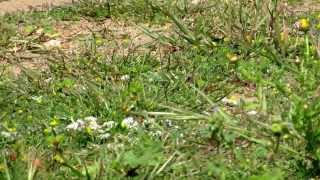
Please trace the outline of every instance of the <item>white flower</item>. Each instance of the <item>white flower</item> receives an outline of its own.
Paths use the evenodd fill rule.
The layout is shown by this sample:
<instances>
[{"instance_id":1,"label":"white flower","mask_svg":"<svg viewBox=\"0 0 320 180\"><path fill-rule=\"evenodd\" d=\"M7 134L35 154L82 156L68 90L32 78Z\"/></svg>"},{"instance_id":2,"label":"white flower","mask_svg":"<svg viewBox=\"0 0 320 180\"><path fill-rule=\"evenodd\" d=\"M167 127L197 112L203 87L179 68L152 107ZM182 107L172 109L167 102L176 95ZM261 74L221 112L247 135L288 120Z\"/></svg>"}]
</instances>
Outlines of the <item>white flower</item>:
<instances>
[{"instance_id":1,"label":"white flower","mask_svg":"<svg viewBox=\"0 0 320 180\"><path fill-rule=\"evenodd\" d=\"M88 128L89 128L93 130L97 130L101 128L101 127L97 122L97 118L92 116L88 116L90 117L85 117L84 120L80 119L77 120L77 121L70 123L72 124L67 125L66 129L69 130L78 130L80 131L87 127Z\"/></svg>"},{"instance_id":2,"label":"white flower","mask_svg":"<svg viewBox=\"0 0 320 180\"><path fill-rule=\"evenodd\" d=\"M116 126L116 122L112 121L108 121L106 122L101 126L107 128L109 130L115 127Z\"/></svg>"},{"instance_id":3,"label":"white flower","mask_svg":"<svg viewBox=\"0 0 320 180\"><path fill-rule=\"evenodd\" d=\"M115 127L116 123L114 121L110 121L106 122L102 125L99 124L96 117L90 116L88 116L83 119L79 119L73 122L66 126L67 131L68 130L77 131L79 132L84 131L88 129L92 130L93 133L90 135L93 135L100 139L107 139L112 136L111 135L109 132L110 129L114 127Z\"/></svg>"},{"instance_id":4,"label":"white flower","mask_svg":"<svg viewBox=\"0 0 320 180\"><path fill-rule=\"evenodd\" d=\"M79 131L85 128L85 122L83 120L79 119L77 121L73 122L65 127L67 128L65 129L70 130L79 130Z\"/></svg>"},{"instance_id":5,"label":"white flower","mask_svg":"<svg viewBox=\"0 0 320 180\"><path fill-rule=\"evenodd\" d=\"M97 121L97 118L92 116L87 116L89 117L85 117L84 120L87 121L92 121L90 122L94 121Z\"/></svg>"},{"instance_id":6,"label":"white flower","mask_svg":"<svg viewBox=\"0 0 320 180\"><path fill-rule=\"evenodd\" d=\"M3 136L5 138L11 138L12 136L13 135L9 132L3 131L1 132L1 136Z\"/></svg>"},{"instance_id":7,"label":"white flower","mask_svg":"<svg viewBox=\"0 0 320 180\"><path fill-rule=\"evenodd\" d=\"M156 131L151 133L152 136L157 137L161 137L162 135L162 131L158 130Z\"/></svg>"},{"instance_id":8,"label":"white flower","mask_svg":"<svg viewBox=\"0 0 320 180\"><path fill-rule=\"evenodd\" d=\"M95 121L91 121L87 122L87 127L93 130L97 130L101 128L100 124L99 126L98 123Z\"/></svg>"},{"instance_id":9,"label":"white flower","mask_svg":"<svg viewBox=\"0 0 320 180\"><path fill-rule=\"evenodd\" d=\"M167 127L172 127L173 126L173 122L171 120L167 119L164 121L164 122Z\"/></svg>"},{"instance_id":10,"label":"white flower","mask_svg":"<svg viewBox=\"0 0 320 180\"><path fill-rule=\"evenodd\" d=\"M130 80L130 76L128 75L123 75L119 78L121 79L119 80L126 81Z\"/></svg>"},{"instance_id":11,"label":"white flower","mask_svg":"<svg viewBox=\"0 0 320 180\"><path fill-rule=\"evenodd\" d=\"M92 130L97 130L101 129L101 127L97 122L97 118L92 116L87 116L89 117L85 117L84 119L86 127Z\"/></svg>"},{"instance_id":12,"label":"white flower","mask_svg":"<svg viewBox=\"0 0 320 180\"><path fill-rule=\"evenodd\" d=\"M127 128L132 129L130 128L135 128L139 125L137 121L135 121L133 117L129 117L125 118L122 122L121 125L123 128Z\"/></svg>"},{"instance_id":13,"label":"white flower","mask_svg":"<svg viewBox=\"0 0 320 180\"><path fill-rule=\"evenodd\" d=\"M124 144L120 143L115 143L117 144L107 144L107 149L117 151L119 151L124 148Z\"/></svg>"},{"instance_id":14,"label":"white flower","mask_svg":"<svg viewBox=\"0 0 320 180\"><path fill-rule=\"evenodd\" d=\"M155 126L156 124L155 119L151 118L147 118L149 119L144 119L143 123L143 127L147 128L151 128Z\"/></svg>"},{"instance_id":15,"label":"white flower","mask_svg":"<svg viewBox=\"0 0 320 180\"><path fill-rule=\"evenodd\" d=\"M258 114L258 112L254 110L247 112L248 115L253 116Z\"/></svg>"},{"instance_id":16,"label":"white flower","mask_svg":"<svg viewBox=\"0 0 320 180\"><path fill-rule=\"evenodd\" d=\"M98 136L98 137L103 140L107 139L111 137L111 134L109 133L105 133Z\"/></svg>"}]
</instances>

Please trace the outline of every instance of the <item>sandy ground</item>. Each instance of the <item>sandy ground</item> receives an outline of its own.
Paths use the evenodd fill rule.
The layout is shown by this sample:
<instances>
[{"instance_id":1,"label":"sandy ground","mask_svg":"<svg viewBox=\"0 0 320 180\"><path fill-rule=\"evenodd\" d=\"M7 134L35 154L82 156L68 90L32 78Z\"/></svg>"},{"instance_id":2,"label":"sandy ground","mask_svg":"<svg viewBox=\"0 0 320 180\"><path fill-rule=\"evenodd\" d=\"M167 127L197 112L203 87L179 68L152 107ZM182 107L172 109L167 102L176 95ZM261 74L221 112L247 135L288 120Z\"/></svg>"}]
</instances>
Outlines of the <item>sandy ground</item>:
<instances>
[{"instance_id":1,"label":"sandy ground","mask_svg":"<svg viewBox=\"0 0 320 180\"><path fill-rule=\"evenodd\" d=\"M320 11L320 0L305 0L298 2L288 8L295 14L304 13L309 12L309 13L313 12L317 12Z\"/></svg>"},{"instance_id":2,"label":"sandy ground","mask_svg":"<svg viewBox=\"0 0 320 180\"><path fill-rule=\"evenodd\" d=\"M0 0L0 15L6 13L8 13L18 11L26 11L32 9L38 9L47 8L49 7L61 5L74 2L76 0L4 0L6 1Z\"/></svg>"}]
</instances>

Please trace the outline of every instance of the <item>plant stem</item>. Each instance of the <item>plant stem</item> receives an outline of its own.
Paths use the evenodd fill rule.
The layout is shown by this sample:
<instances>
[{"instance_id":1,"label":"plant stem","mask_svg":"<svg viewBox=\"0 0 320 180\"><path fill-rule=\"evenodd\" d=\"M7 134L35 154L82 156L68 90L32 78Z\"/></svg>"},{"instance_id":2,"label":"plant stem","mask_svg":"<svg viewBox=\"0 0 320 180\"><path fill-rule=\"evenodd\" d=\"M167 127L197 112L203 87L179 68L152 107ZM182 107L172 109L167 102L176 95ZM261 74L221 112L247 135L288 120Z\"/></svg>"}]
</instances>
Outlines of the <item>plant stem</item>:
<instances>
[{"instance_id":1,"label":"plant stem","mask_svg":"<svg viewBox=\"0 0 320 180\"><path fill-rule=\"evenodd\" d=\"M303 82L305 82L307 74L306 73L305 64L308 63L309 63L310 55L310 49L309 42L309 38L307 33L306 32L304 37L305 47L305 58L302 60L300 68L301 68L301 72L303 76Z\"/></svg>"}]
</instances>

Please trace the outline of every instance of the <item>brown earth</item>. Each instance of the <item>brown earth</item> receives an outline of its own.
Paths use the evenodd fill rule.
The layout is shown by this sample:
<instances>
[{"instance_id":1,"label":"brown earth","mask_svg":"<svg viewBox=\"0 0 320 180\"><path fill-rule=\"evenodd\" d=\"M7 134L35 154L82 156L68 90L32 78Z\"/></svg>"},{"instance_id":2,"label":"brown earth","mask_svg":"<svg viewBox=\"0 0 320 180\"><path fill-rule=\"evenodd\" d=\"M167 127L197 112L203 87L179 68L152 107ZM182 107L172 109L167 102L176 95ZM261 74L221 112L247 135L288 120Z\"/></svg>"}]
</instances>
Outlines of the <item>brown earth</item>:
<instances>
[{"instance_id":1,"label":"brown earth","mask_svg":"<svg viewBox=\"0 0 320 180\"><path fill-rule=\"evenodd\" d=\"M2 14L18 11L27 11L33 9L45 9L49 8L53 6L57 6L66 4L74 2L76 0L4 0L0 0L0 15L4 15Z\"/></svg>"},{"instance_id":2,"label":"brown earth","mask_svg":"<svg viewBox=\"0 0 320 180\"><path fill-rule=\"evenodd\" d=\"M5 64L10 65L9 71L14 73L14 75L19 75L24 68L29 69L45 70L49 59L55 59L55 57L63 56L67 59L75 58L88 52L92 43L93 33L99 36L96 49L97 53L109 57L115 55L126 56L132 53L136 53L148 51L147 45L154 46L155 41L150 37L144 34L138 26L148 26L143 24L139 25L116 21L109 19L102 22L91 22L84 19L75 22L61 21L52 24L55 32L54 36L43 33L43 29L40 27L31 35L19 40L32 46L26 48L23 44L12 42L13 46L7 51L3 60L0 59L0 65L5 62ZM154 27L150 28L154 31L168 32L171 26L167 25L168 26ZM159 48L154 48L153 53L160 54ZM38 40L35 42L29 42L28 39Z\"/></svg>"},{"instance_id":3,"label":"brown earth","mask_svg":"<svg viewBox=\"0 0 320 180\"><path fill-rule=\"evenodd\" d=\"M16 75L20 74L22 68L43 70L47 68L47 60L58 54L69 57L75 57L87 50L92 38L92 33L104 36L99 39L100 44L96 51L107 55L115 53L125 55L134 52L144 51L146 46L154 41L142 32L139 26L149 26L145 24L136 25L135 23L123 22L112 19L107 19L102 22L93 22L82 19L79 21L72 22L66 21L53 22L52 26L55 32L56 32L54 36L45 34L42 27L37 27L34 32L28 35L23 33L24 26L19 31L19 36L18 42L22 41L28 44L32 44L32 48L26 48L19 43L15 42L11 42L12 46L0 58L0 65L9 65L8 69ZM0 15L7 13L11 13L19 11L40 10L44 10L54 6L67 5L78 0L0 0ZM161 27L153 27L152 30L159 31L168 30L171 26L165 26ZM36 42L30 42L30 39L37 40Z\"/></svg>"},{"instance_id":4,"label":"brown earth","mask_svg":"<svg viewBox=\"0 0 320 180\"><path fill-rule=\"evenodd\" d=\"M292 11L292 13L297 14L309 12L315 12L320 11L320 0L302 0L302 1L295 3L294 4L289 6L290 11Z\"/></svg>"}]
</instances>

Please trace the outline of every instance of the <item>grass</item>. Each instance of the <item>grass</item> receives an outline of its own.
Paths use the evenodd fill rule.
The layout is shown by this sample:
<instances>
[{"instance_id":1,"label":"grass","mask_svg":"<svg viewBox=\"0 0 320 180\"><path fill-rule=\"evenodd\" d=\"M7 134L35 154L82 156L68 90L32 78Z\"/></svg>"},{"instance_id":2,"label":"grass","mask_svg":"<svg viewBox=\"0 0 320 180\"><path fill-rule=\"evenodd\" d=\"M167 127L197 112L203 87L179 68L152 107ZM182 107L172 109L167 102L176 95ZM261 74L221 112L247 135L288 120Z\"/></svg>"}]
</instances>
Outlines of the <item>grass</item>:
<instances>
[{"instance_id":1,"label":"grass","mask_svg":"<svg viewBox=\"0 0 320 180\"><path fill-rule=\"evenodd\" d=\"M84 1L69 7L60 7L47 11L10 14L1 17L0 60L1 69L0 80L0 148L0 179L212 179L300 179L317 178L320 170L319 137L319 73L320 67L317 40L320 31L316 27L320 20L316 12L287 16L275 1L258 1L252 4L241 1L210 1L200 4L193 4L186 1L111 0L102 2ZM56 38L56 24L67 21L75 24L83 21L97 25L108 20L132 26L151 38L153 42L143 44L143 51L138 51L136 46L127 51L117 48L110 51L103 51L118 43L107 29L95 30L76 38L80 48L72 54L58 48L48 49L42 47L44 43ZM310 20L310 27L293 27L294 23L304 18ZM155 31L153 27L169 25L173 27L167 32ZM130 36L125 34L121 40L124 45ZM35 64L37 57L43 65ZM33 58L27 58L31 51Z\"/></svg>"}]
</instances>

